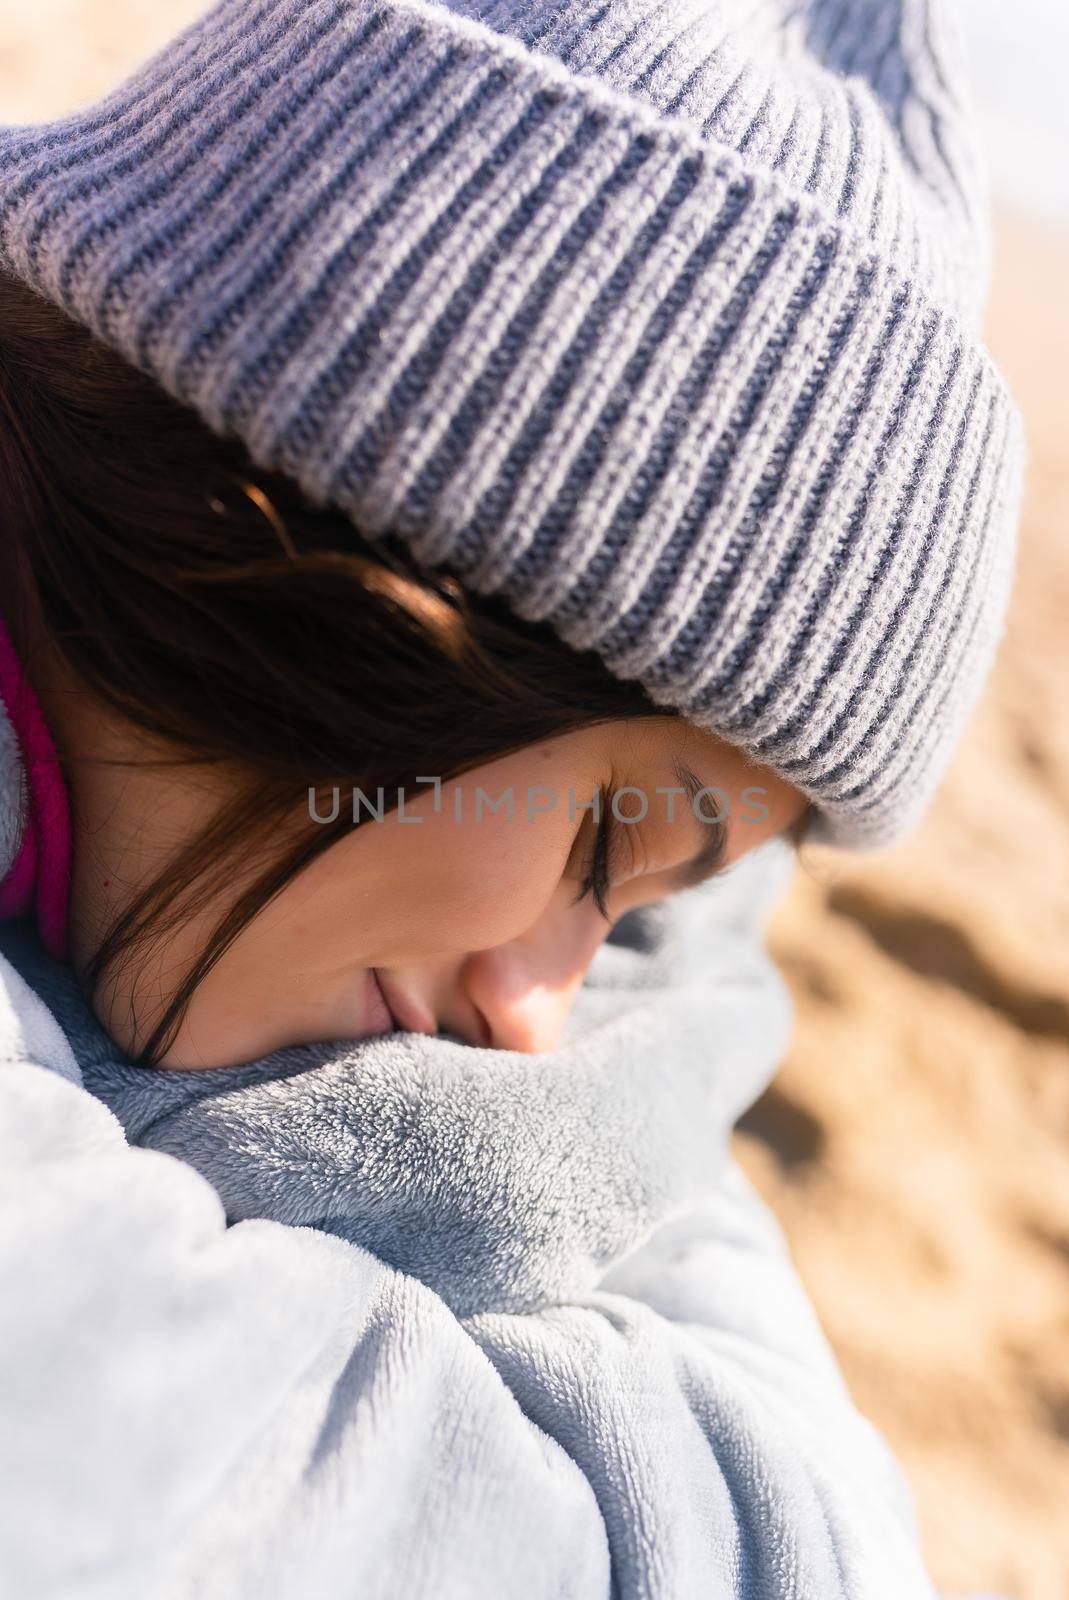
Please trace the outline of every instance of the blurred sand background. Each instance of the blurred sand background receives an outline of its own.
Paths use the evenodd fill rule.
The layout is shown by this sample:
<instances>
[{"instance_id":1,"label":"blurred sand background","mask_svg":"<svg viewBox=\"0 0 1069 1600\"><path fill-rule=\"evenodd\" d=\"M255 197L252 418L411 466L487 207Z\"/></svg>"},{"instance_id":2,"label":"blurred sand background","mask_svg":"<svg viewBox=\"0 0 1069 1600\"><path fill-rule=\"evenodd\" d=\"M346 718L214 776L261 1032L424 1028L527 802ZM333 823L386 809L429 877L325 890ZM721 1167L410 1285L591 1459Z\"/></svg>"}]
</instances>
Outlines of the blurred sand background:
<instances>
[{"instance_id":1,"label":"blurred sand background","mask_svg":"<svg viewBox=\"0 0 1069 1600\"><path fill-rule=\"evenodd\" d=\"M1046 183L1064 179L1069 147L1029 120L1030 67L1014 25L1012 51L993 32L981 34L989 127L997 134L996 186L1027 169L1029 184L999 216L988 338L1028 417L1031 461L1016 600L992 684L930 819L907 845L861 861L812 854L773 923L773 945L798 1001L796 1043L773 1088L745 1119L738 1140L741 1159L778 1214L858 1404L886 1435L912 1482L933 1577L948 1597L989 1589L1019 1600L1069 1598L1069 710L1069 225ZM64 112L102 92L203 8L201 0L0 0L0 122L33 121ZM1066 56L1052 42L1036 72L1063 73ZM988 12L996 29L1004 0L975 0L977 27Z\"/></svg>"}]
</instances>

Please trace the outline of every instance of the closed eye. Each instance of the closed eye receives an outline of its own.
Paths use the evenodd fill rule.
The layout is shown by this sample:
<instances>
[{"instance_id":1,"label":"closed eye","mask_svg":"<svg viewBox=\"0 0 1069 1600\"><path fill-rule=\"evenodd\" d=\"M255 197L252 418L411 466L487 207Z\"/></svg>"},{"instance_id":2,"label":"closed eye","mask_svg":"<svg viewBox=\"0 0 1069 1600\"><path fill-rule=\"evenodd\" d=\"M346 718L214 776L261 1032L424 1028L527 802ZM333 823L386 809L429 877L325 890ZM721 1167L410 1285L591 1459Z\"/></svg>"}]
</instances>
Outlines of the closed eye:
<instances>
[{"instance_id":1,"label":"closed eye","mask_svg":"<svg viewBox=\"0 0 1069 1600\"><path fill-rule=\"evenodd\" d=\"M590 895L600 915L611 923L607 897L612 887L612 865L620 823L613 809L618 790L612 789L605 792L597 829L575 904ZM676 892L705 882L726 870L728 831L724 821L700 820L698 811L692 810L692 826L701 838L698 848L691 857L673 870ZM693 808L695 798L703 794L701 780L684 764L677 762L673 771Z\"/></svg>"},{"instance_id":2,"label":"closed eye","mask_svg":"<svg viewBox=\"0 0 1069 1600\"><path fill-rule=\"evenodd\" d=\"M614 839L614 814L612 808L615 791L606 793L587 867L574 903L578 903L588 895L592 896L599 914L607 921L612 921L607 906L607 896L611 888L610 864Z\"/></svg>"}]
</instances>

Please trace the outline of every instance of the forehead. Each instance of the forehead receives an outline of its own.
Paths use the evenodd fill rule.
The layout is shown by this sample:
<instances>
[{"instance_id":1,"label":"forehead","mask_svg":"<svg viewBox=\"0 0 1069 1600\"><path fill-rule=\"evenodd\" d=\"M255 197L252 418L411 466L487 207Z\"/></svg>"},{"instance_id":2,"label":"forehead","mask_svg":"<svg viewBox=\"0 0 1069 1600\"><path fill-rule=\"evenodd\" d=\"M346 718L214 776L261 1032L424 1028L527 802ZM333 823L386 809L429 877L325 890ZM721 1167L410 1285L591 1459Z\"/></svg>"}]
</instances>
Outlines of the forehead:
<instances>
[{"instance_id":1,"label":"forehead","mask_svg":"<svg viewBox=\"0 0 1069 1600\"><path fill-rule=\"evenodd\" d=\"M658 715L621 720L608 726L612 754L618 759L639 764L649 763L674 770L680 766L700 781L700 786L741 789L762 784L772 796L794 796L799 793L787 779L714 732L699 727L678 715Z\"/></svg>"}]
</instances>

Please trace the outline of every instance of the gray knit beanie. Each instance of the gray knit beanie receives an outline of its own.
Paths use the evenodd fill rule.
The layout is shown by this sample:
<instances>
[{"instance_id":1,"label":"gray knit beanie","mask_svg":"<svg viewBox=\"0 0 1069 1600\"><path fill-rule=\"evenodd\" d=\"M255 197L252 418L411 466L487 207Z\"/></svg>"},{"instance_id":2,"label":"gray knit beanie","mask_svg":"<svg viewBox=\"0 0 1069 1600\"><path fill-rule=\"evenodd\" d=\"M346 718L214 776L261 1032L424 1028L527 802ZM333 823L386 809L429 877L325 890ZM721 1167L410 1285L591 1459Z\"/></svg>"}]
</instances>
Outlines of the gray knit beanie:
<instances>
[{"instance_id":1,"label":"gray knit beanie","mask_svg":"<svg viewBox=\"0 0 1069 1600\"><path fill-rule=\"evenodd\" d=\"M863 847L905 832L929 800L991 664L1011 582L1022 451L1018 414L977 335L988 258L983 192L965 114L957 41L940 0L470 0L223 0L100 104L44 126L0 129L0 263L81 321L222 432L241 436L258 464L290 473L316 502L341 506L368 536L397 532L423 561L451 567L475 591L502 593L522 617L547 620L572 647L596 649L613 671L777 769L817 803L819 837Z\"/></svg>"}]
</instances>

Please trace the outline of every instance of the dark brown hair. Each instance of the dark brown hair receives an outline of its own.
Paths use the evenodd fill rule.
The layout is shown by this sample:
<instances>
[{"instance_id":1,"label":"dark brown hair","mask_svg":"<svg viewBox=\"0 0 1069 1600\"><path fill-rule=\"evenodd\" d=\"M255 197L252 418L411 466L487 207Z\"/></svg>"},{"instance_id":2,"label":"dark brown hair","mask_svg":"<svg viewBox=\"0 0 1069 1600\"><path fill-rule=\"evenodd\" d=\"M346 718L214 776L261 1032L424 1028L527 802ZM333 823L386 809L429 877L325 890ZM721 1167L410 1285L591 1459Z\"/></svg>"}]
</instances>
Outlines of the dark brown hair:
<instances>
[{"instance_id":1,"label":"dark brown hair","mask_svg":"<svg viewBox=\"0 0 1069 1600\"><path fill-rule=\"evenodd\" d=\"M417 775L453 776L548 737L614 718L665 713L636 685L615 679L595 655L569 650L546 626L523 623L498 601L471 595L447 573L422 570L397 539L366 541L344 513L313 506L291 478L256 467L240 441L215 434L199 417L56 307L0 272L0 607L18 648L24 648L31 616L81 682L106 706L188 763L224 764L236 774L232 798L115 920L82 976L93 998L135 950L209 902L231 851L263 852L264 870L219 922L135 1059L152 1065L171 1044L194 990L246 924L293 876L353 824L345 812L281 847L282 822L307 808L308 789L417 790Z\"/></svg>"}]
</instances>

